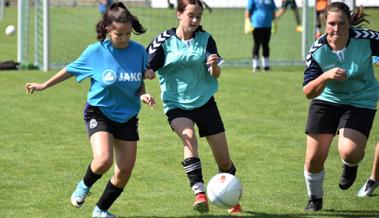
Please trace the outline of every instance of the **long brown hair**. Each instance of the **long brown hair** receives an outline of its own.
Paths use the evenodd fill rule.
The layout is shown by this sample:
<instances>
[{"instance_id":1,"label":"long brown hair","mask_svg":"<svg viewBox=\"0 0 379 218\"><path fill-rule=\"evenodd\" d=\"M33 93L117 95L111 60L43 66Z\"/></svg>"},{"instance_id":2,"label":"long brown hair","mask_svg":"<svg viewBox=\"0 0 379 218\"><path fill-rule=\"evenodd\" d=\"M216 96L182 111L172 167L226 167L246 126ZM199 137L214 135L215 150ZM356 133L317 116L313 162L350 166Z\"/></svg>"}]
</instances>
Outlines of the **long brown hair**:
<instances>
[{"instance_id":1,"label":"long brown hair","mask_svg":"<svg viewBox=\"0 0 379 218\"><path fill-rule=\"evenodd\" d=\"M107 32L106 27L111 25L113 23L111 22L124 23L129 23L129 21L132 25L132 32L137 35L138 35L142 34L146 32L146 28L140 23L137 17L130 13L130 12L122 2L116 2L111 4L111 5L104 15L103 15L101 20L96 24L97 39L100 41L104 40L106 37Z\"/></svg>"},{"instance_id":2,"label":"long brown hair","mask_svg":"<svg viewBox=\"0 0 379 218\"><path fill-rule=\"evenodd\" d=\"M345 3L341 2L334 2L330 4L329 4L326 10L326 16L328 16L328 13L331 12L342 12L348 19L352 27L353 26L361 26L364 22L369 23L369 22L365 17L368 15L363 12L363 6L359 7L352 11L350 11L350 9Z\"/></svg>"}]
</instances>

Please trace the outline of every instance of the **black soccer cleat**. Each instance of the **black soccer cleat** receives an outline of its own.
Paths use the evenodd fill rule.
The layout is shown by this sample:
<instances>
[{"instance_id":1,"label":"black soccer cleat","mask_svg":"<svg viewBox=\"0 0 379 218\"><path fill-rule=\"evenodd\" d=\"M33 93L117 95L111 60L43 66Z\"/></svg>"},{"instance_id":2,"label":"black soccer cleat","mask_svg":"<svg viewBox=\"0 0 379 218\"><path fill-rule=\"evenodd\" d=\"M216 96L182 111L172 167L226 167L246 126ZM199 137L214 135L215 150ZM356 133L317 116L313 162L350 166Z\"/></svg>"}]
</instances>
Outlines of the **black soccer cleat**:
<instances>
[{"instance_id":1,"label":"black soccer cleat","mask_svg":"<svg viewBox=\"0 0 379 218\"><path fill-rule=\"evenodd\" d=\"M358 165L353 167L347 166L345 163L343 166L343 170L342 174L340 178L339 185L340 189L345 190L349 189L352 185L354 182L356 178L357 174Z\"/></svg>"},{"instance_id":2,"label":"black soccer cleat","mask_svg":"<svg viewBox=\"0 0 379 218\"><path fill-rule=\"evenodd\" d=\"M318 211L322 209L323 203L323 199L321 198L316 198L316 197L312 195L309 199L307 205L304 209L304 211L310 212L313 211Z\"/></svg>"}]
</instances>

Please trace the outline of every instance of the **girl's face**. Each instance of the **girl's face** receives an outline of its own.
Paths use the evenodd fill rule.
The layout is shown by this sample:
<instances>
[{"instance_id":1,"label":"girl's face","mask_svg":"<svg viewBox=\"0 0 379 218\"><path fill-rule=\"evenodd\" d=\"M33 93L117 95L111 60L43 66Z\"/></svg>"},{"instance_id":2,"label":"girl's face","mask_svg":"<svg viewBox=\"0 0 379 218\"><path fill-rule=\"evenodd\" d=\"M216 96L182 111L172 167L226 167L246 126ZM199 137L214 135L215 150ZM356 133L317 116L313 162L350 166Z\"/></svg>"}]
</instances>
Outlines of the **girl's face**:
<instances>
[{"instance_id":1,"label":"girl's face","mask_svg":"<svg viewBox=\"0 0 379 218\"><path fill-rule=\"evenodd\" d=\"M328 39L332 41L334 41L342 39L346 39L349 37L349 33L350 23L346 15L340 11L330 11L332 12L328 12L327 16L326 25L326 32L328 35Z\"/></svg>"},{"instance_id":2,"label":"girl's face","mask_svg":"<svg viewBox=\"0 0 379 218\"><path fill-rule=\"evenodd\" d=\"M195 4L191 4L187 5L184 11L185 12L177 12L177 16L179 20L179 25L184 28L185 31L189 31L192 32L196 30L200 24L202 16L203 10L199 5Z\"/></svg>"},{"instance_id":3,"label":"girl's face","mask_svg":"<svg viewBox=\"0 0 379 218\"><path fill-rule=\"evenodd\" d=\"M131 37L132 30L132 26L130 22L126 23L118 23L114 22L108 27L106 27L107 30L113 46L116 48L124 48L128 47L129 42Z\"/></svg>"}]
</instances>

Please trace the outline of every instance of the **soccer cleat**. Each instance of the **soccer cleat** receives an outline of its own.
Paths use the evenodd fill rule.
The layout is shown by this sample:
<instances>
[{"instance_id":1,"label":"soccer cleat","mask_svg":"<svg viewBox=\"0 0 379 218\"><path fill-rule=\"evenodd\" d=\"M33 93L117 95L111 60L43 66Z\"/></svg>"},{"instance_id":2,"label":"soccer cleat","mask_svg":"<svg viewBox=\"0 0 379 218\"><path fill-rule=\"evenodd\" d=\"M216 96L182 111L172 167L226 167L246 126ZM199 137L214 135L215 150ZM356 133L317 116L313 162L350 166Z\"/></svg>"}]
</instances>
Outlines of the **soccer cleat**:
<instances>
[{"instance_id":1,"label":"soccer cleat","mask_svg":"<svg viewBox=\"0 0 379 218\"><path fill-rule=\"evenodd\" d=\"M303 31L303 27L300 25L298 26L297 26L295 30L297 31L295 32L302 32Z\"/></svg>"},{"instance_id":2,"label":"soccer cleat","mask_svg":"<svg viewBox=\"0 0 379 218\"><path fill-rule=\"evenodd\" d=\"M205 193L199 193L195 196L195 200L193 204L193 209L201 213L205 213L209 211L208 201L206 196Z\"/></svg>"},{"instance_id":3,"label":"soccer cleat","mask_svg":"<svg viewBox=\"0 0 379 218\"><path fill-rule=\"evenodd\" d=\"M339 185L340 189L345 190L351 187L351 186L354 182L356 178L357 174L358 165L353 167L350 167L345 164L343 166L343 171L341 176L340 179Z\"/></svg>"},{"instance_id":4,"label":"soccer cleat","mask_svg":"<svg viewBox=\"0 0 379 218\"><path fill-rule=\"evenodd\" d=\"M263 68L264 72L267 72L271 70L271 68L269 67L265 67Z\"/></svg>"},{"instance_id":5,"label":"soccer cleat","mask_svg":"<svg viewBox=\"0 0 379 218\"><path fill-rule=\"evenodd\" d=\"M375 182L374 180L370 179L367 180L367 181L362 187L359 191L357 195L359 197L372 196L373 191L379 186L379 182Z\"/></svg>"},{"instance_id":6,"label":"soccer cleat","mask_svg":"<svg viewBox=\"0 0 379 218\"><path fill-rule=\"evenodd\" d=\"M118 217L114 215L107 211L102 210L96 206L93 211L92 216L92 218L113 218Z\"/></svg>"},{"instance_id":7,"label":"soccer cleat","mask_svg":"<svg viewBox=\"0 0 379 218\"><path fill-rule=\"evenodd\" d=\"M229 209L228 210L229 213L242 213L242 209L240 205L241 204L238 204L233 207Z\"/></svg>"},{"instance_id":8,"label":"soccer cleat","mask_svg":"<svg viewBox=\"0 0 379 218\"><path fill-rule=\"evenodd\" d=\"M304 210L305 211L318 211L322 209L323 203L323 199L321 198L315 198L315 196L311 196L308 201L307 205Z\"/></svg>"},{"instance_id":9,"label":"soccer cleat","mask_svg":"<svg viewBox=\"0 0 379 218\"><path fill-rule=\"evenodd\" d=\"M72 205L78 208L80 208L84 202L86 197L89 195L90 187L87 187L83 182L83 180L81 180L78 184L74 192L72 193L71 197L71 201Z\"/></svg>"}]
</instances>

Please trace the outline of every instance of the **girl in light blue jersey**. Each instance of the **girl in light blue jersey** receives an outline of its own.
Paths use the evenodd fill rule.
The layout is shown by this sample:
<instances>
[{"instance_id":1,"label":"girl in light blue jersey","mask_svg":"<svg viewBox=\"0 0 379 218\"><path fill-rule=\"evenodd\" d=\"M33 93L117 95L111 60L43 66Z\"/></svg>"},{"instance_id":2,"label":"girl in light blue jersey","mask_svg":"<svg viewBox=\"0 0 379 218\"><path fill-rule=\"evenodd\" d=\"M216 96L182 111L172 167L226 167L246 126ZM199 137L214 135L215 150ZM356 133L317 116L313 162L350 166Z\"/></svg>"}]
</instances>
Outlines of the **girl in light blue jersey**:
<instances>
[{"instance_id":1,"label":"girl in light blue jersey","mask_svg":"<svg viewBox=\"0 0 379 218\"><path fill-rule=\"evenodd\" d=\"M254 43L252 51L252 66L253 72L260 70L259 57L259 51L262 46L262 66L264 71L270 71L270 63L269 59L270 53L270 49L269 44L271 36L272 22L275 18L275 14L276 8L274 0L248 0L248 2L245 13L245 18L250 20L254 29L252 32L252 35Z\"/></svg>"},{"instance_id":2,"label":"girl in light blue jersey","mask_svg":"<svg viewBox=\"0 0 379 218\"><path fill-rule=\"evenodd\" d=\"M195 200L192 207L201 213L209 211L202 173L202 168L198 150L198 143L194 127L195 123L199 130L200 137L206 137L215 158L219 171L235 174L236 170L230 158L225 132L222 120L213 96L218 88L218 78L221 72L219 65L222 60L217 51L216 43L210 34L202 29L200 25L204 6L200 0L178 0L176 15L179 22L178 27L167 30L157 36L147 49L149 53L148 58L148 68L150 68L146 73L147 78L154 79L156 70L159 79L164 110L167 116L170 125L180 138L183 144L184 154L183 166L195 195ZM241 212L240 204L232 206L230 212Z\"/></svg>"},{"instance_id":3,"label":"girl in light blue jersey","mask_svg":"<svg viewBox=\"0 0 379 218\"><path fill-rule=\"evenodd\" d=\"M317 40L312 46L306 60L306 69L304 75L303 92L308 99L312 99L309 110L306 128L307 140L307 146L305 158L304 174L309 200L305 210L310 211L322 210L323 190L323 182L325 173L324 166L333 137L338 133L338 148L342 163L342 174L339 181L340 189L345 190L351 187L355 180L359 163L364 157L365 148L376 112L377 101L379 96L379 85L375 77L370 56L379 54L379 32L351 27L356 26L365 21L365 15L361 7L352 13L347 5L341 2L333 2L326 9L326 34Z\"/></svg>"},{"instance_id":4,"label":"girl in light blue jersey","mask_svg":"<svg viewBox=\"0 0 379 218\"><path fill-rule=\"evenodd\" d=\"M138 135L138 114L140 110L140 101L154 107L155 101L151 96L145 93L143 78L147 55L144 47L131 39L131 33L142 34L146 31L137 18L129 12L123 3L119 2L111 5L96 27L98 42L88 46L78 59L68 65L44 83L29 83L25 85L27 93L44 90L69 78L75 76L78 83L87 78L91 79L84 116L89 137L92 147L93 159L88 167L83 179L79 182L71 197L72 204L78 208L82 205L94 183L111 168L115 156L114 174L108 182L103 193L93 211L92 217L116 217L107 211L116 199L120 196L130 177L135 164Z\"/></svg>"}]
</instances>

